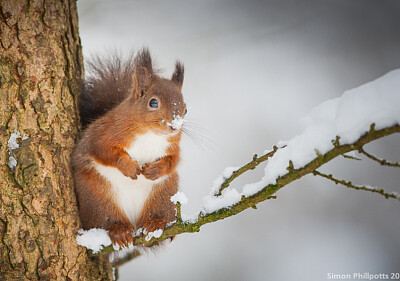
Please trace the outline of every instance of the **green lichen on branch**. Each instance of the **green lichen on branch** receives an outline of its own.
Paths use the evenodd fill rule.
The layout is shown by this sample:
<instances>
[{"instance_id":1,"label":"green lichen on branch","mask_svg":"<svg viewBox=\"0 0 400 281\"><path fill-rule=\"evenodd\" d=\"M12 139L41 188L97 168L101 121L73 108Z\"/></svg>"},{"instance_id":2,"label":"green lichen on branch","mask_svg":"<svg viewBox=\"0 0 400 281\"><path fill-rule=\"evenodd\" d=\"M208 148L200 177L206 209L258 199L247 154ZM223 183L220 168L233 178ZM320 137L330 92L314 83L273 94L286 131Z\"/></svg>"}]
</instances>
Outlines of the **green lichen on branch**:
<instances>
[{"instance_id":1,"label":"green lichen on branch","mask_svg":"<svg viewBox=\"0 0 400 281\"><path fill-rule=\"evenodd\" d=\"M275 184L266 185L260 192L248 197L243 196L239 202L229 208L225 208L209 213L200 213L195 221L178 221L166 228L163 233L159 238L153 238L149 241L146 241L146 235L143 234L135 238L133 244L136 245L151 245L156 244L170 237L183 233L198 232L202 225L224 219L237 214L266 200L275 198L274 194L280 189L285 186L308 174L315 173L316 169L333 159L339 156L354 150L359 150L366 144L386 136L396 133L400 133L400 125L395 125L385 128L376 131L373 123L369 131L352 144L340 144L340 138L338 137L332 141L334 148L324 154L317 153L316 158L303 167L296 169L290 163L287 173L277 179ZM274 146L274 150L260 157L254 157L252 161L246 164L233 173L231 177L225 180L226 186L241 174L248 170L253 169L261 163L273 155L278 149ZM108 253L114 251L113 246L107 246L100 253Z\"/></svg>"}]
</instances>

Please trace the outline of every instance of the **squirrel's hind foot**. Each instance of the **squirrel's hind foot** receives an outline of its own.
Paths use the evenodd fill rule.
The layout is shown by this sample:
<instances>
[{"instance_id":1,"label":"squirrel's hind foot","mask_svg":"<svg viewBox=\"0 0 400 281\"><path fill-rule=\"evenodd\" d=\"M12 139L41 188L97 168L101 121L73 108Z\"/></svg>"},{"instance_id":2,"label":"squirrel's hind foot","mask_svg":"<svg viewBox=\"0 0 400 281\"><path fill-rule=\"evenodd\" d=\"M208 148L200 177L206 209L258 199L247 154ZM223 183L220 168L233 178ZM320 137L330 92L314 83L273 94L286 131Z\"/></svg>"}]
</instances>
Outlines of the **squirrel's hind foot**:
<instances>
[{"instance_id":1,"label":"squirrel's hind foot","mask_svg":"<svg viewBox=\"0 0 400 281\"><path fill-rule=\"evenodd\" d=\"M118 244L120 248L125 247L126 247L133 242L134 227L130 223L124 222L118 222L111 225L111 226L108 230L108 234L111 240L112 244Z\"/></svg>"},{"instance_id":2,"label":"squirrel's hind foot","mask_svg":"<svg viewBox=\"0 0 400 281\"><path fill-rule=\"evenodd\" d=\"M152 219L154 220L147 221L143 226L143 228L147 230L147 233L152 232L158 229L160 229L164 230L168 222L164 219Z\"/></svg>"}]
</instances>

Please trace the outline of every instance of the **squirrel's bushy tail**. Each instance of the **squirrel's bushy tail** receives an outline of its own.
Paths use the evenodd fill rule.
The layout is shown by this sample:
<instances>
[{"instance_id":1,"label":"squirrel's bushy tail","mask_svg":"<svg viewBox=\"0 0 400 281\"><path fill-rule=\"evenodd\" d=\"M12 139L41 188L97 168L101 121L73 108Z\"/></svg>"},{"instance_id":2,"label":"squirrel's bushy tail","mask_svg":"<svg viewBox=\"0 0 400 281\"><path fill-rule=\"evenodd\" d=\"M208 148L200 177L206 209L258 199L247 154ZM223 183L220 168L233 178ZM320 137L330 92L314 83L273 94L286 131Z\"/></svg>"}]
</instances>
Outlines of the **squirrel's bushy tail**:
<instances>
[{"instance_id":1,"label":"squirrel's bushy tail","mask_svg":"<svg viewBox=\"0 0 400 281\"><path fill-rule=\"evenodd\" d=\"M88 124L100 117L123 101L128 96L132 83L132 77L134 70L134 57L132 52L127 56L121 56L118 52L114 52L104 56L97 55L88 60L85 65L87 74L84 82L81 88L78 99L78 103L81 121L83 128L87 127Z\"/></svg>"}]
</instances>

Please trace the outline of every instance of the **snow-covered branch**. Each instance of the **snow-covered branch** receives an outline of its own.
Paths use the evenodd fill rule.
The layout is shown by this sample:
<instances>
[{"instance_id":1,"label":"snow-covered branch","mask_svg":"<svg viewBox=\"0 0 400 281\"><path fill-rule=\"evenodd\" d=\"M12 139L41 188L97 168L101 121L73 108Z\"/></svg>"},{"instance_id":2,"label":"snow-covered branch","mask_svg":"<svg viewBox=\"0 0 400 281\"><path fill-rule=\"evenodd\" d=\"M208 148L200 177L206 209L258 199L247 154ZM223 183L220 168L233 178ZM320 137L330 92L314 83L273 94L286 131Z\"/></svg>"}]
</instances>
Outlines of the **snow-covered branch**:
<instances>
[{"instance_id":1,"label":"snow-covered branch","mask_svg":"<svg viewBox=\"0 0 400 281\"><path fill-rule=\"evenodd\" d=\"M250 162L239 168L227 168L221 177L216 180L209 195L205 197L203 207L195 217L187 218L182 214L178 203L178 217L176 222L167 227L157 238L147 239L145 234L139 234L134 240L134 245L149 245L154 244L181 233L199 231L202 225L232 216L263 201L273 198L276 192L283 187L308 174L323 175L316 170L324 164L338 156L343 155L351 151L358 151L363 152L364 145L386 136L400 132L400 69L391 72L376 80L344 93L342 97L327 101L316 107L307 118L303 120L305 127L302 133L289 141L280 143L281 148L274 146L273 150L259 157L255 155ZM231 182L245 172L254 168L267 160L264 177L258 182L246 185L239 191L229 186ZM375 191L387 197L399 198L393 193L377 190ZM102 252L114 251L112 246L104 245ZM367 189L352 185L357 189Z\"/></svg>"}]
</instances>

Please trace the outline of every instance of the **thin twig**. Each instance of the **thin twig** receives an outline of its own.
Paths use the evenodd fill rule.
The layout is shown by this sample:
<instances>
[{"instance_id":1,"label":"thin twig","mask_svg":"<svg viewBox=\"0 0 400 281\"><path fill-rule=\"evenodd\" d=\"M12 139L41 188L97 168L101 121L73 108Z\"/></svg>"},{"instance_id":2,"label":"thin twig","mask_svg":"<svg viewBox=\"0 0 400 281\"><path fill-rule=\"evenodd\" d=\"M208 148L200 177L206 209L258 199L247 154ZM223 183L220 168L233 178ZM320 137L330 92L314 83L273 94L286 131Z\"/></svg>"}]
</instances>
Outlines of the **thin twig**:
<instances>
[{"instance_id":1,"label":"thin twig","mask_svg":"<svg viewBox=\"0 0 400 281\"><path fill-rule=\"evenodd\" d=\"M391 198L392 198L396 199L400 201L400 196L398 193L392 192L391 193L387 192L382 188L373 187L362 185L355 185L350 181L341 180L334 178L331 174L327 175L316 170L313 173L314 176L320 176L324 178L328 179L336 183L336 184L340 184L345 186L349 188L352 188L357 190L361 190L368 191L380 194L386 198L386 199Z\"/></svg>"},{"instance_id":2,"label":"thin twig","mask_svg":"<svg viewBox=\"0 0 400 281\"><path fill-rule=\"evenodd\" d=\"M141 252L135 249L136 250L131 251L133 252L128 253L121 258L116 258L114 259L116 260L112 261L113 268L114 267L117 269L121 266L125 264L133 259L138 257L141 256Z\"/></svg>"},{"instance_id":3,"label":"thin twig","mask_svg":"<svg viewBox=\"0 0 400 281\"><path fill-rule=\"evenodd\" d=\"M354 160L361 161L361 159L354 156L343 154L342 156L345 158Z\"/></svg>"},{"instance_id":4,"label":"thin twig","mask_svg":"<svg viewBox=\"0 0 400 281\"><path fill-rule=\"evenodd\" d=\"M274 146L272 151L269 152L259 157L255 153L253 156L253 160L249 162L237 170L233 172L231 176L225 179L225 180L220 186L219 190L216 191L215 196L221 196L223 190L228 187L231 182L242 174L250 170L252 170L260 164L265 161L272 157L279 148L276 146ZM286 146L284 146L280 148L284 148Z\"/></svg>"},{"instance_id":5,"label":"thin twig","mask_svg":"<svg viewBox=\"0 0 400 281\"><path fill-rule=\"evenodd\" d=\"M377 162L385 166L400 167L400 163L398 162L391 162L384 159L379 158L367 152L361 147L359 150L359 152L363 154L372 160Z\"/></svg>"}]
</instances>

